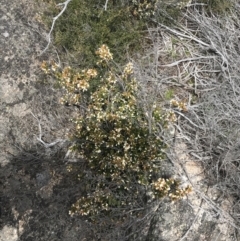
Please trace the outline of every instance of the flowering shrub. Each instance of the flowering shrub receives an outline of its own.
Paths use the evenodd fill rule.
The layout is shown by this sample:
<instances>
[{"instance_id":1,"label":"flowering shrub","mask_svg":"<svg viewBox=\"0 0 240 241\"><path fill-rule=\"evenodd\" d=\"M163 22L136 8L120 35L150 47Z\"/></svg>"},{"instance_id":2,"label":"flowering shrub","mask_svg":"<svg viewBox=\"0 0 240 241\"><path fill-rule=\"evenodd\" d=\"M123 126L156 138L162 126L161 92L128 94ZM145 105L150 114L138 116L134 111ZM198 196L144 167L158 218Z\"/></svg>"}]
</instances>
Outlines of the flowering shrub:
<instances>
[{"instance_id":1,"label":"flowering shrub","mask_svg":"<svg viewBox=\"0 0 240 241\"><path fill-rule=\"evenodd\" d=\"M170 102L171 106L173 107L177 107L180 111L187 112L187 104L184 100L180 101L178 101L174 99L173 98Z\"/></svg>"},{"instance_id":2,"label":"flowering shrub","mask_svg":"<svg viewBox=\"0 0 240 241\"><path fill-rule=\"evenodd\" d=\"M144 112L138 97L140 87L133 75L133 64L129 62L119 74L112 60L113 56L109 49L106 45L102 45L96 52L99 58L96 65L96 68L86 69L79 72L67 67L62 70L54 63L49 66L44 62L41 68L47 73L51 72L56 76L63 87L66 90L66 94L61 101L65 103L79 105L85 103L84 114L80 115L74 120L75 126L72 136L75 143L72 149L81 155L86 162L88 170L79 175L79 180L87 180L92 183L86 192L86 196L80 198L71 208L70 214L91 215L95 215L101 211L110 212L115 208L128 209L137 206L138 199L145 194L147 190L153 192L151 199L168 196L173 200L176 200L189 192L189 188L181 190L177 181L172 179L159 179L154 182L154 178L160 174L160 167L161 161L164 157L164 151L166 145L158 134L158 125L166 126L169 121L174 120L175 117L173 112L166 113L156 104L153 105L151 115Z\"/></svg>"},{"instance_id":3,"label":"flowering shrub","mask_svg":"<svg viewBox=\"0 0 240 241\"><path fill-rule=\"evenodd\" d=\"M153 190L154 194L154 197L160 197L169 196L172 201L175 201L180 199L190 193L192 189L190 188L192 187L188 186L185 188L181 189L179 186L180 182L176 180L171 178L169 179L159 178L158 180L153 182L152 185Z\"/></svg>"},{"instance_id":4,"label":"flowering shrub","mask_svg":"<svg viewBox=\"0 0 240 241\"><path fill-rule=\"evenodd\" d=\"M155 13L157 6L158 0L131 0L130 3L130 8L133 15L133 16L146 19L151 17L155 15Z\"/></svg>"},{"instance_id":5,"label":"flowering shrub","mask_svg":"<svg viewBox=\"0 0 240 241\"><path fill-rule=\"evenodd\" d=\"M174 1L152 0L130 0L129 3L129 7L130 11L134 17L143 20L150 22L153 20L158 22L168 24L172 24L168 21L177 21L179 16L181 15L181 11L192 1L190 0L178 0ZM219 0L217 1L221 1L223 0Z\"/></svg>"}]
</instances>

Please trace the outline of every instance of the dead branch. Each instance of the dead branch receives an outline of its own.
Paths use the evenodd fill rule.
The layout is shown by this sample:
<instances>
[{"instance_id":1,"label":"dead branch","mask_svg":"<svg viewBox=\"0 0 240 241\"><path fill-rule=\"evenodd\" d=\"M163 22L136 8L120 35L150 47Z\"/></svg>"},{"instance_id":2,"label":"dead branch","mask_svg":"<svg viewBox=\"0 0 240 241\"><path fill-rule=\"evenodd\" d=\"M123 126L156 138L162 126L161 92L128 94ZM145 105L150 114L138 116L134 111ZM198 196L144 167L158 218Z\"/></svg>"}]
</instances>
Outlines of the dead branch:
<instances>
[{"instance_id":1,"label":"dead branch","mask_svg":"<svg viewBox=\"0 0 240 241\"><path fill-rule=\"evenodd\" d=\"M106 0L104 7L104 10L107 11L108 0Z\"/></svg>"},{"instance_id":2,"label":"dead branch","mask_svg":"<svg viewBox=\"0 0 240 241\"><path fill-rule=\"evenodd\" d=\"M38 121L39 135L39 137L37 137L37 140L44 145L45 148L49 148L54 146L58 143L60 142L64 142L64 140L62 139L58 139L55 141L51 143L47 143L42 140L42 132L41 123L39 119L31 112L32 116Z\"/></svg>"},{"instance_id":3,"label":"dead branch","mask_svg":"<svg viewBox=\"0 0 240 241\"><path fill-rule=\"evenodd\" d=\"M189 61L190 62L202 59L207 59L216 58L216 56L200 56L202 57L188 58L179 60L174 62L170 64L162 65L159 66L164 67L173 67L180 64L180 63Z\"/></svg>"},{"instance_id":4,"label":"dead branch","mask_svg":"<svg viewBox=\"0 0 240 241\"><path fill-rule=\"evenodd\" d=\"M47 45L43 51L42 51L40 55L41 55L48 49L51 42L51 35L54 28L55 24L57 20L65 11L67 7L67 5L73 0L66 0L65 2L57 4L57 6L63 6L62 10L60 11L58 15L54 17L52 23L51 28L48 34L47 35L47 41L48 41Z\"/></svg>"}]
</instances>

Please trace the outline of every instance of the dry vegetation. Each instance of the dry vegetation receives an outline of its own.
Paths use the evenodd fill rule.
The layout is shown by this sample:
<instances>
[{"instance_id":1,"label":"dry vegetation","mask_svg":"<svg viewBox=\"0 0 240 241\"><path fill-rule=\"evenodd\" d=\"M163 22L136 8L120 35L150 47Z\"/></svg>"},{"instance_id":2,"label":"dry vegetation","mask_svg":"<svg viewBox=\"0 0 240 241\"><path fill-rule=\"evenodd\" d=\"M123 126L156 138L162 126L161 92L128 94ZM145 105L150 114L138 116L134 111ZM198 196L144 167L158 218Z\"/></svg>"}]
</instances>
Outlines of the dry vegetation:
<instances>
[{"instance_id":1,"label":"dry vegetation","mask_svg":"<svg viewBox=\"0 0 240 241\"><path fill-rule=\"evenodd\" d=\"M205 12L203 7L196 3L189 3L189 7L186 7L180 20L174 27L159 23L157 28L149 28L149 38L152 43L152 48L148 49L142 60L137 62L139 67L138 76L144 86L154 83L155 89L158 85L158 93L164 101L172 97L178 101L185 100L187 111L183 113L173 106L164 105L173 111L178 118L175 128L175 137L188 144L188 152L202 164L210 185L215 188L226 198L234 197L234 204L230 214L236 223L231 225L236 226L239 222L239 170L239 89L240 85L239 78L239 55L240 51L239 40L239 5L231 0L232 7L227 9L226 14L219 15L215 12ZM170 147L170 159L175 160L173 152Z\"/></svg>"},{"instance_id":2,"label":"dry vegetation","mask_svg":"<svg viewBox=\"0 0 240 241\"><path fill-rule=\"evenodd\" d=\"M55 64L42 66L46 73L53 71L60 83L68 91L63 103L76 105L81 114L75 122L74 148L86 161L90 169L84 169L85 173L80 175L84 182L90 182L90 189L95 191L81 198L72 206L71 214L78 213L85 215L92 214L91 221L102 224L99 229L107 227L104 233L106 240L135 240L132 235L140 223L142 228L149 222L158 204L156 200L149 205L150 196L148 186L152 186L156 196L169 196L176 200L190 189L179 189L179 183L172 179L161 178L161 168L153 175L155 180L146 175L156 171L152 169L153 160L159 157L164 158L165 151L170 160L174 162L176 157L171 148L177 139L187 144L188 150L202 165L206 173L209 184L213 186L225 197L234 197L234 205L230 214L234 220L233 226L237 229L239 224L240 172L239 166L240 128L240 87L239 74L240 53L239 36L240 6L234 1L182 1L182 5L167 2L164 8L160 8L165 1L133 1L125 10L130 9L132 16L129 20L133 21L136 27L133 32L141 30L142 43L140 51L135 51L134 46L135 41L132 35L127 38L133 44L130 48L125 39L119 38L121 45L115 52L121 64L111 68L109 62L113 58L108 51L97 64L93 64L94 56L92 46L87 49L91 55L90 60L86 60L81 67L90 66L94 67L81 72L78 67L73 70L65 66L64 70L55 71L59 66ZM119 20L113 17L117 10L105 1L93 10L104 8L101 13L109 11L107 18L111 18L112 24ZM154 135L146 142L126 142L131 135L137 138ZM54 34L57 39L57 44L66 47L66 38L61 42L58 31L62 29L60 22ZM74 46L73 50L79 49L78 56L84 57L87 53L83 47L87 43L82 41L82 48ZM120 67L126 58L131 59L131 67L129 71ZM98 47L107 37L100 38L97 31L93 43L99 40ZM148 160L146 146L151 149L152 156ZM107 26L107 36L111 35L111 26ZM98 71L94 68L100 68L100 79L96 79ZM132 153L136 154L137 160L132 162ZM108 45L117 46L112 38ZM131 198L129 203L122 202L126 197ZM141 154L135 151L142 145ZM155 104L158 108L158 118L154 108ZM139 87L136 94L134 90L136 83ZM129 25L125 25L124 31L128 31ZM144 188L140 187L136 183L144 184ZM157 153L155 143L160 148ZM168 145L167 152L163 146ZM139 105L142 111L139 116ZM114 219L117 225L111 224ZM101 32L105 30L101 24ZM94 79L92 87L90 79ZM118 17L125 13L119 12ZM173 19L176 13L177 9L177 18ZM122 53L125 58L119 58ZM134 174L134 179L128 178ZM147 197L141 199L138 195ZM117 215L124 210L123 215ZM84 138L91 141L84 142ZM137 125L131 128L132 123ZM109 102L117 103L115 106ZM144 20L148 25L143 25ZM76 67L76 59L73 63ZM141 212L146 208L147 212Z\"/></svg>"}]
</instances>

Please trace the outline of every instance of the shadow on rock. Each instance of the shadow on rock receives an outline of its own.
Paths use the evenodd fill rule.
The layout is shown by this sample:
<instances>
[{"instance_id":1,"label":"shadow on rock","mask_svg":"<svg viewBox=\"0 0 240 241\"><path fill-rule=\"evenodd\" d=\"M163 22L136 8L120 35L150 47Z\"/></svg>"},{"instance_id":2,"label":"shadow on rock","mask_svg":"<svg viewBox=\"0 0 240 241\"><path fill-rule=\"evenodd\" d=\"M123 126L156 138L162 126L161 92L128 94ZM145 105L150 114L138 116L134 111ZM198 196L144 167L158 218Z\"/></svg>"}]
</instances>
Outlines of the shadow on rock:
<instances>
[{"instance_id":1,"label":"shadow on rock","mask_svg":"<svg viewBox=\"0 0 240 241\"><path fill-rule=\"evenodd\" d=\"M70 217L68 213L69 207L73 202L81 193L80 183L72 176L70 176L66 169L66 164L64 160L64 153L61 151L55 152L55 154L47 157L43 154L45 151L41 146L36 150L22 150L17 157L12 158L11 162L0 169L0 177L2 189L1 200L1 221L0 226L1 230L6 225L17 227L19 239L24 241L41 240L45 241L49 240L53 241L58 240L95 240L87 223L79 218Z\"/></svg>"}]
</instances>

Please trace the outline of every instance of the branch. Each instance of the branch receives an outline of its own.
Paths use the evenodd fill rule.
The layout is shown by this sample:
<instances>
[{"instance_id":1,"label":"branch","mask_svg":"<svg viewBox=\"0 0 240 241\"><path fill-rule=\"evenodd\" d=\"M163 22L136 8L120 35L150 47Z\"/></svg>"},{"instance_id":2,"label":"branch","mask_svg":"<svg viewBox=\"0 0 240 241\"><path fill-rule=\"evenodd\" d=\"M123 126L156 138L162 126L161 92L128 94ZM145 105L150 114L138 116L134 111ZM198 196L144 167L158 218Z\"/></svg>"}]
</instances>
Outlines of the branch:
<instances>
[{"instance_id":1,"label":"branch","mask_svg":"<svg viewBox=\"0 0 240 241\"><path fill-rule=\"evenodd\" d=\"M63 14L67 7L67 5L73 0L66 0L65 2L57 4L57 6L59 6L64 5L61 11L58 15L53 18L52 26L51 27L50 31L47 36L47 39L48 43L44 50L42 51L40 55L41 55L48 49L51 42L51 35L55 25L56 20Z\"/></svg>"},{"instance_id":2,"label":"branch","mask_svg":"<svg viewBox=\"0 0 240 241\"><path fill-rule=\"evenodd\" d=\"M162 24L159 24L159 25L175 35L179 37L179 36L185 38L192 40L202 45L207 47L211 47L212 46L208 44L193 36L187 35L180 32L176 30L170 28Z\"/></svg>"},{"instance_id":3,"label":"branch","mask_svg":"<svg viewBox=\"0 0 240 241\"><path fill-rule=\"evenodd\" d=\"M32 116L38 121L39 133L39 137L37 137L37 140L43 144L45 148L48 148L53 146L60 142L61 142L65 141L61 139L58 139L55 141L51 143L47 143L42 140L42 132L40 120L31 112Z\"/></svg>"},{"instance_id":4,"label":"branch","mask_svg":"<svg viewBox=\"0 0 240 241\"><path fill-rule=\"evenodd\" d=\"M174 112L185 118L188 122L189 120L189 124L190 123L194 126L202 130L204 130L204 128L200 126L199 126L191 121L191 120L182 113L180 111L174 110Z\"/></svg>"},{"instance_id":5,"label":"branch","mask_svg":"<svg viewBox=\"0 0 240 241\"><path fill-rule=\"evenodd\" d=\"M104 7L104 10L107 11L107 8L108 0L106 0Z\"/></svg>"},{"instance_id":6,"label":"branch","mask_svg":"<svg viewBox=\"0 0 240 241\"><path fill-rule=\"evenodd\" d=\"M159 65L162 67L172 67L177 65L183 62L192 61L194 61L202 59L208 59L212 58L214 59L217 57L215 56L208 56L204 57L206 56L200 56L202 57L197 57L182 59L178 61L176 61L170 64L164 65Z\"/></svg>"}]
</instances>

